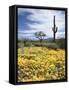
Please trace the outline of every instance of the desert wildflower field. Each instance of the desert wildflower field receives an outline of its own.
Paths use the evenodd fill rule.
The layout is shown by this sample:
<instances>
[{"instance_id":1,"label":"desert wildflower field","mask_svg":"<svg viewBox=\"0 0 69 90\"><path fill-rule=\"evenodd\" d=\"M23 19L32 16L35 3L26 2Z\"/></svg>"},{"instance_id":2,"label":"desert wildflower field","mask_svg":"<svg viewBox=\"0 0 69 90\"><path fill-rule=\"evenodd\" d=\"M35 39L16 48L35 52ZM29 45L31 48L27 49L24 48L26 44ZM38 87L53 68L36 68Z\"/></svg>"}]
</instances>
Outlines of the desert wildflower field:
<instances>
[{"instance_id":1,"label":"desert wildflower field","mask_svg":"<svg viewBox=\"0 0 69 90\"><path fill-rule=\"evenodd\" d=\"M18 82L24 82L37 81L56 80L65 79L65 50L63 49L56 49L58 50L51 49L44 47L26 47L22 48L18 48L18 62L17 60L18 64Z\"/></svg>"}]
</instances>

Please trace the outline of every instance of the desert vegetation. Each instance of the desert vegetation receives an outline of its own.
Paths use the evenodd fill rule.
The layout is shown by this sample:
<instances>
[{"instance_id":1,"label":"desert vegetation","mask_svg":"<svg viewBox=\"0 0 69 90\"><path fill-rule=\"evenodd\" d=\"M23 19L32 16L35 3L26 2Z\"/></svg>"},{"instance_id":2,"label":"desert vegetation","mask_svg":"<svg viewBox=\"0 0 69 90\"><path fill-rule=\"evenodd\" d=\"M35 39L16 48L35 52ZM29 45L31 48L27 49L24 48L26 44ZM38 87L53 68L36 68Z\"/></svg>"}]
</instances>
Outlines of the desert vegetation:
<instances>
[{"instance_id":1,"label":"desert vegetation","mask_svg":"<svg viewBox=\"0 0 69 90\"><path fill-rule=\"evenodd\" d=\"M54 15L53 24L52 32L53 34L53 38L49 38L45 39L45 37L48 35L43 32L44 31L35 32L34 35L36 39L35 40L26 38L22 38L21 40L18 40L18 82L25 82L34 81L49 80L56 80L65 79L65 38L56 38L56 34L58 31L58 27L56 25L55 21L55 17Z\"/></svg>"}]
</instances>

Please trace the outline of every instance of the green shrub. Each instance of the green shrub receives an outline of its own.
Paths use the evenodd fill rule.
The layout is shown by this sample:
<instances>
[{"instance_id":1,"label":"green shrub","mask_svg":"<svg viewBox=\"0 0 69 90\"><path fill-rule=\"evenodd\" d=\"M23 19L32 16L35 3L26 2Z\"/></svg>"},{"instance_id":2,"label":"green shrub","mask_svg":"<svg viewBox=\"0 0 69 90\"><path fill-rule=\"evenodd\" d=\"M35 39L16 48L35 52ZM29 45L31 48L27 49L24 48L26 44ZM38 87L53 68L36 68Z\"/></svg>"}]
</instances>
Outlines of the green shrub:
<instances>
[{"instance_id":1,"label":"green shrub","mask_svg":"<svg viewBox=\"0 0 69 90\"><path fill-rule=\"evenodd\" d=\"M45 47L52 49L58 49L60 47L55 43L49 43L45 45L47 46Z\"/></svg>"},{"instance_id":2,"label":"green shrub","mask_svg":"<svg viewBox=\"0 0 69 90\"><path fill-rule=\"evenodd\" d=\"M60 39L56 41L56 44L60 45L59 46L59 48L64 49L65 47L65 39Z\"/></svg>"}]
</instances>

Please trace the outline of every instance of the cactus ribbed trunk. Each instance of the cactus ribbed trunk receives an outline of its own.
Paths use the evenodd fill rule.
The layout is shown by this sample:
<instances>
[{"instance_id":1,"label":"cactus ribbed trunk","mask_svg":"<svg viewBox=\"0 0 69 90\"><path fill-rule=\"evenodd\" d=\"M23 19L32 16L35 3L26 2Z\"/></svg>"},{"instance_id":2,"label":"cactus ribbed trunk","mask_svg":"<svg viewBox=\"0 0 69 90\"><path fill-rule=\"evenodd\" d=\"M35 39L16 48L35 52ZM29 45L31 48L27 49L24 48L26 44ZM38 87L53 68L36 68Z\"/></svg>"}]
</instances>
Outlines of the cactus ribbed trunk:
<instances>
[{"instance_id":1,"label":"cactus ribbed trunk","mask_svg":"<svg viewBox=\"0 0 69 90\"><path fill-rule=\"evenodd\" d=\"M54 33L53 31L54 35L54 42L55 40L55 15L54 17L54 23L53 21L54 25Z\"/></svg>"},{"instance_id":2,"label":"cactus ribbed trunk","mask_svg":"<svg viewBox=\"0 0 69 90\"><path fill-rule=\"evenodd\" d=\"M58 27L57 29L55 21L55 17L54 15L53 24L53 29L52 27L53 33L53 40L54 42L56 38L56 34Z\"/></svg>"},{"instance_id":3,"label":"cactus ribbed trunk","mask_svg":"<svg viewBox=\"0 0 69 90\"><path fill-rule=\"evenodd\" d=\"M53 34L54 38L53 41L55 41L55 33L53 33L54 35Z\"/></svg>"}]
</instances>

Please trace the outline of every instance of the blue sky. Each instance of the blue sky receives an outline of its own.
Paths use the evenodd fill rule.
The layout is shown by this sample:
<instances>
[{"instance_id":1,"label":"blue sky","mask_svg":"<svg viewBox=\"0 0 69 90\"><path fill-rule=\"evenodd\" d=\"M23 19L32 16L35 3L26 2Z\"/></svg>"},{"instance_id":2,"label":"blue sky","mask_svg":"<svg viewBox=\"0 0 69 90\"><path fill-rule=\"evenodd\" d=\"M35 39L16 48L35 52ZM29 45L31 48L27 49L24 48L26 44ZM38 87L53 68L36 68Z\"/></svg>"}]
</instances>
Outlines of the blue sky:
<instances>
[{"instance_id":1,"label":"blue sky","mask_svg":"<svg viewBox=\"0 0 69 90\"><path fill-rule=\"evenodd\" d=\"M59 11L55 10L48 10L34 9L20 8L18 8L18 39L26 38L30 39L34 39L32 40L36 39L36 38L34 34L36 32L43 31L46 35L45 39L49 38L53 38L53 33L52 29L53 25L53 18L55 15L56 19L56 25L58 28L58 30L56 34L56 38L64 38L65 36L65 12L64 11L60 11L59 9Z\"/></svg>"}]
</instances>

